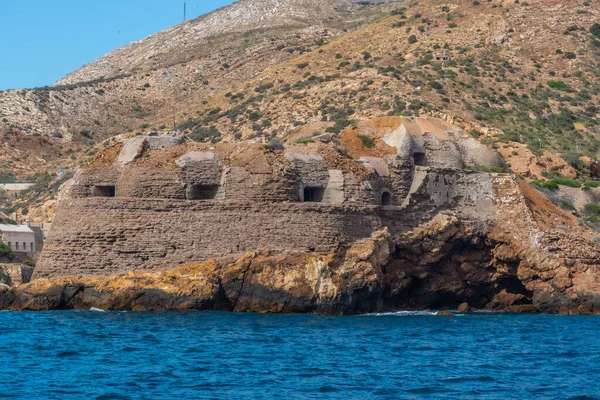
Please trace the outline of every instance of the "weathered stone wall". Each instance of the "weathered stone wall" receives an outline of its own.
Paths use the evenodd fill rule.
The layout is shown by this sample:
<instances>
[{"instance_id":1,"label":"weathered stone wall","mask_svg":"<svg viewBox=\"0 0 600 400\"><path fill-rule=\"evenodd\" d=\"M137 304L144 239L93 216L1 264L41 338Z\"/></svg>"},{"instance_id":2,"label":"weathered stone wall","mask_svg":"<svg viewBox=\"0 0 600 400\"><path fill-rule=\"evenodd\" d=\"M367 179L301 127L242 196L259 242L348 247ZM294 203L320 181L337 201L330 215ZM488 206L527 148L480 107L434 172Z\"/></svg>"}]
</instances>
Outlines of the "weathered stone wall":
<instances>
[{"instance_id":1,"label":"weathered stone wall","mask_svg":"<svg viewBox=\"0 0 600 400\"><path fill-rule=\"evenodd\" d=\"M279 176L268 173L259 174L251 173L244 168L240 167L231 167L226 174L225 178L226 192L226 198L231 201L264 203L265 202L277 202L288 201L295 202L299 201L299 189L300 185L292 174L279 175Z\"/></svg>"},{"instance_id":2,"label":"weathered stone wall","mask_svg":"<svg viewBox=\"0 0 600 400\"><path fill-rule=\"evenodd\" d=\"M368 237L383 224L375 207L341 207L312 203L255 204L231 202L207 201L146 200L117 198L85 198L66 200L61 204L36 272L36 277L101 275L131 271L159 270L185 263L258 249L331 251L341 243L351 242Z\"/></svg>"},{"instance_id":3,"label":"weathered stone wall","mask_svg":"<svg viewBox=\"0 0 600 400\"><path fill-rule=\"evenodd\" d=\"M79 171L74 177L68 191L68 197L88 197L92 195L92 188L99 185L106 186L115 186L121 177L123 171L123 167L102 167L98 168L92 168Z\"/></svg>"},{"instance_id":4,"label":"weathered stone wall","mask_svg":"<svg viewBox=\"0 0 600 400\"><path fill-rule=\"evenodd\" d=\"M152 170L137 168L128 168L126 173L122 174L116 184L116 195L119 197L142 198L171 199L178 199L182 200L186 198L186 187L185 172L178 170L152 171Z\"/></svg>"},{"instance_id":5,"label":"weathered stone wall","mask_svg":"<svg viewBox=\"0 0 600 400\"><path fill-rule=\"evenodd\" d=\"M262 201L196 201L169 199L109 198L66 198L61 204L36 272L37 277L62 275L77 276L115 274L130 271L145 271L160 270L182 264L248 251L263 249L278 251L331 251L343 243L350 243L368 237L377 229L388 227L393 235L398 235L430 218L440 211L450 210L467 219L487 221L495 216L493 181L501 179L504 185L515 186L514 179L507 179L502 175L495 175L447 170L433 170L423 169L421 178L403 207L389 207L311 203ZM364 181L355 185L369 185Z\"/></svg>"}]
</instances>

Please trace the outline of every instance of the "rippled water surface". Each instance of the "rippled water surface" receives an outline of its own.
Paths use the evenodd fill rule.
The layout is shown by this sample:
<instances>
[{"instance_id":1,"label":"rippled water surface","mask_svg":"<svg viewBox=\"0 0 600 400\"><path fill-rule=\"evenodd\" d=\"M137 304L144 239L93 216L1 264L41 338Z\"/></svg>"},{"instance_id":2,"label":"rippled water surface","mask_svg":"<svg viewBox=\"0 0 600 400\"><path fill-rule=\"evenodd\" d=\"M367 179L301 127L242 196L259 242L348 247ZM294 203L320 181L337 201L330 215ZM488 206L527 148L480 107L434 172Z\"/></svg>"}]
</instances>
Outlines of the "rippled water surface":
<instances>
[{"instance_id":1,"label":"rippled water surface","mask_svg":"<svg viewBox=\"0 0 600 400\"><path fill-rule=\"evenodd\" d=\"M469 314L451 318L405 313L348 317L206 313L131 313L70 312L28 313L0 312L0 398L31 399L167 399L215 398L224 399L276 398L365 399L371 398L484 399L579 399L600 398L600 318L530 315Z\"/></svg>"}]
</instances>

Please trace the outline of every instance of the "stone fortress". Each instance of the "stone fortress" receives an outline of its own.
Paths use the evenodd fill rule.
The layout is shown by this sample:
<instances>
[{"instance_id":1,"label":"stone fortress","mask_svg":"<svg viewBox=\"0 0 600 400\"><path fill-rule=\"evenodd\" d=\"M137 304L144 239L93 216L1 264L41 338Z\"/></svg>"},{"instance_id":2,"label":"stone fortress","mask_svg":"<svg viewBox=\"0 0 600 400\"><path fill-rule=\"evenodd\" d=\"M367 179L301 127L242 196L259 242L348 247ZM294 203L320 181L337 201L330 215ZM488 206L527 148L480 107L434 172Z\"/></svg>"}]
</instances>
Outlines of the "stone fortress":
<instances>
[{"instance_id":1,"label":"stone fortress","mask_svg":"<svg viewBox=\"0 0 600 400\"><path fill-rule=\"evenodd\" d=\"M52 230L35 273L36 277L68 276L79 277L105 275L134 271L151 271L162 270L186 263L257 250L332 252L340 246L370 237L373 232L386 228L394 235L399 235L430 219L441 210L451 210L467 220L486 221L496 216L498 192L503 186L517 186L516 177L506 174L494 174L467 170L502 166L503 161L496 153L456 128L437 120L424 118L410 119L390 118L379 121L378 136L374 135L375 148L364 147L365 156L349 156L342 139L318 139L311 145L290 145L284 150L263 149L256 143L206 145L181 143L180 139L168 137L135 137L126 144L116 160L80 171L63 193ZM160 166L151 164L155 157L164 161ZM346 135L357 136L349 130Z\"/></svg>"}]
</instances>

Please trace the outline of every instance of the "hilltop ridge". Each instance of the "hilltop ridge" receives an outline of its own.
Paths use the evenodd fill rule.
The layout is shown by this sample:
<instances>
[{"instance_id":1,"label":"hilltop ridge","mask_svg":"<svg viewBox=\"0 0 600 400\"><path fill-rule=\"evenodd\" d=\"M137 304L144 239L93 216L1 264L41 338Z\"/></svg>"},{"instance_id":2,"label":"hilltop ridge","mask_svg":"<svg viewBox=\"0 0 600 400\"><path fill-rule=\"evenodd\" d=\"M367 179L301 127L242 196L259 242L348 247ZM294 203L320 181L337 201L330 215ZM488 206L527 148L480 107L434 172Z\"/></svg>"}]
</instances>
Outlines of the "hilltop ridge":
<instances>
[{"instance_id":1,"label":"hilltop ridge","mask_svg":"<svg viewBox=\"0 0 600 400\"><path fill-rule=\"evenodd\" d=\"M333 2L317 0L240 0L232 4L192 20L188 21L119 48L75 71L56 82L55 86L74 84L80 82L158 68L185 61L195 54L198 48L207 45L201 41L216 37L229 37L238 33L247 34L253 31L273 29L279 27L287 29L291 27L303 28L309 26L325 26L331 23L331 19L342 16L336 10Z\"/></svg>"}]
</instances>

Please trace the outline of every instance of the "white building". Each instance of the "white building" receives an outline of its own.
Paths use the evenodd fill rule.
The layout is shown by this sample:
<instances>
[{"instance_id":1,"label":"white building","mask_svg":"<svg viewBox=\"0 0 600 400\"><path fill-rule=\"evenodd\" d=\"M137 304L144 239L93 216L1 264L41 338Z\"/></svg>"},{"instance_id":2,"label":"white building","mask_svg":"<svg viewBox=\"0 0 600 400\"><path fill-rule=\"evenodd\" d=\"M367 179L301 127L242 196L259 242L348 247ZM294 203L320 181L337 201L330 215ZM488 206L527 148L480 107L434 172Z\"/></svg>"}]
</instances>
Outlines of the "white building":
<instances>
[{"instance_id":1,"label":"white building","mask_svg":"<svg viewBox=\"0 0 600 400\"><path fill-rule=\"evenodd\" d=\"M27 226L21 225L0 224L0 240L8 245L14 252L26 253L36 252L36 243L34 231Z\"/></svg>"},{"instance_id":2,"label":"white building","mask_svg":"<svg viewBox=\"0 0 600 400\"><path fill-rule=\"evenodd\" d=\"M9 183L5 184L0 184L0 192L4 192L7 197L17 197L20 192L27 190L35 186L35 183Z\"/></svg>"}]
</instances>

